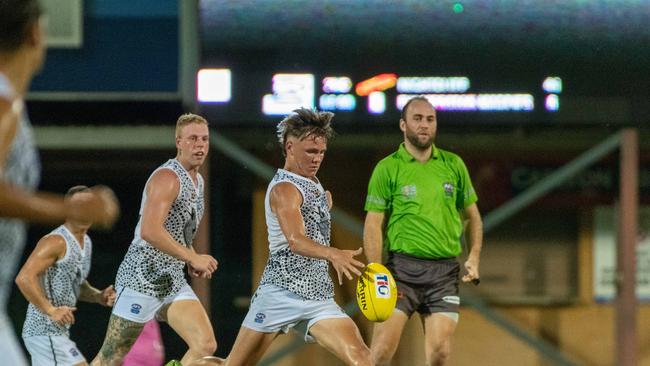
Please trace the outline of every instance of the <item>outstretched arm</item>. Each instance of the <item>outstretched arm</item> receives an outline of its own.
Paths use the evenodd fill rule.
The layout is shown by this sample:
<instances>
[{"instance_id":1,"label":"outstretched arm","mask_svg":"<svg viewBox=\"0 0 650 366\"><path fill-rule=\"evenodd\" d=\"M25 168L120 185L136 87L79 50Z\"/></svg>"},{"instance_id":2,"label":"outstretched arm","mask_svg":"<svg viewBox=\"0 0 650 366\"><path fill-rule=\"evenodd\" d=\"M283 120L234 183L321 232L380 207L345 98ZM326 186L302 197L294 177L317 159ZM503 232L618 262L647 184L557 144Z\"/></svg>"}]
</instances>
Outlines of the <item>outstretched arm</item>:
<instances>
[{"instance_id":1,"label":"outstretched arm","mask_svg":"<svg viewBox=\"0 0 650 366\"><path fill-rule=\"evenodd\" d=\"M305 256L314 258L325 259L331 262L338 275L339 284L342 284L342 275L352 280L352 274L360 275L361 273L358 268L363 268L364 264L353 258L362 253L362 248L355 250L343 250L318 244L306 236L304 222L300 211L300 207L302 203L302 196L296 187L289 183L279 183L271 189L270 198L270 205L272 210L277 216L281 229L289 244L289 248L295 253Z\"/></svg>"},{"instance_id":2,"label":"outstretched arm","mask_svg":"<svg viewBox=\"0 0 650 366\"><path fill-rule=\"evenodd\" d=\"M5 164L14 139L18 129L19 117L18 111L13 108L14 103L9 100L0 98L0 177L3 175Z\"/></svg>"},{"instance_id":3,"label":"outstretched arm","mask_svg":"<svg viewBox=\"0 0 650 366\"><path fill-rule=\"evenodd\" d=\"M92 194L88 200L80 200L68 201L61 195L42 192L31 193L9 183L0 178L0 216L17 218L39 223L61 223L68 219L80 219L93 222L97 227L111 227L119 215L119 206L114 194L109 188L100 186L91 188Z\"/></svg>"},{"instance_id":4,"label":"outstretched arm","mask_svg":"<svg viewBox=\"0 0 650 366\"><path fill-rule=\"evenodd\" d=\"M52 304L49 298L48 299L42 286L42 278L47 270L58 260L64 256L66 252L66 245L64 239L57 235L49 235L40 240L18 274L15 281L18 287L26 299L43 313L47 315L51 320L61 325L74 323L74 317L73 312L77 309L74 307L62 306L58 307Z\"/></svg>"},{"instance_id":5,"label":"outstretched arm","mask_svg":"<svg viewBox=\"0 0 650 366\"><path fill-rule=\"evenodd\" d=\"M11 217L39 223L61 223L68 219L82 219L93 223L100 227L111 227L119 215L119 205L112 191L106 187L95 187L91 188L92 198L86 201L67 202L62 195L39 192L34 193L26 191L7 182L4 177L4 170L8 155L19 127L21 109L14 106L21 105L22 101L10 101L0 98L0 217Z\"/></svg>"}]
</instances>

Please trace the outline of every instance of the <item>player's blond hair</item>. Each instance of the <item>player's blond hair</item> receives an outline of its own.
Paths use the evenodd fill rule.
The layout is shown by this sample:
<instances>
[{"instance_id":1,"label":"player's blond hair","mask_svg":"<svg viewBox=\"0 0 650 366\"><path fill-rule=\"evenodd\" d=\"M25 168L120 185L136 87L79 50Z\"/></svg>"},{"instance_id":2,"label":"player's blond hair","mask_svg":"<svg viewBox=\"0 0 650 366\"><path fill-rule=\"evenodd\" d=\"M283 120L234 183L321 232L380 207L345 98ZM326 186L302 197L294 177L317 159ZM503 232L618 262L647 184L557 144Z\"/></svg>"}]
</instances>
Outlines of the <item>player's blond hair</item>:
<instances>
[{"instance_id":1,"label":"player's blond hair","mask_svg":"<svg viewBox=\"0 0 650 366\"><path fill-rule=\"evenodd\" d=\"M207 121L204 117L191 113L187 113L182 115L177 119L176 126L175 134L176 138L180 137L180 133L183 128L188 125L193 123L209 125Z\"/></svg>"}]
</instances>

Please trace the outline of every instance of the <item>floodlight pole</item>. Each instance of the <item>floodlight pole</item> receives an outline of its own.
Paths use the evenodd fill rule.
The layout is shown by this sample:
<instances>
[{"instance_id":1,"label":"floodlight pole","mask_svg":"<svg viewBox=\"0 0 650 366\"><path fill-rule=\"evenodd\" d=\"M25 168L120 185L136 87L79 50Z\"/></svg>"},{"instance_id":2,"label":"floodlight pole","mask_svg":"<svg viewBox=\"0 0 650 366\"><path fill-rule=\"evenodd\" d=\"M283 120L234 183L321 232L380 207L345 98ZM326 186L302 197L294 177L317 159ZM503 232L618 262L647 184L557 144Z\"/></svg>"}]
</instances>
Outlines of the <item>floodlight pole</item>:
<instances>
[{"instance_id":1,"label":"floodlight pole","mask_svg":"<svg viewBox=\"0 0 650 366\"><path fill-rule=\"evenodd\" d=\"M616 276L617 294L615 307L616 313L616 365L623 366L632 366L637 364L637 341L636 321L637 317L636 282L636 254L638 223L638 200L639 196L638 181L638 167L639 161L638 134L636 129L624 129L621 136L620 155L620 200L618 214L617 277Z\"/></svg>"}]
</instances>

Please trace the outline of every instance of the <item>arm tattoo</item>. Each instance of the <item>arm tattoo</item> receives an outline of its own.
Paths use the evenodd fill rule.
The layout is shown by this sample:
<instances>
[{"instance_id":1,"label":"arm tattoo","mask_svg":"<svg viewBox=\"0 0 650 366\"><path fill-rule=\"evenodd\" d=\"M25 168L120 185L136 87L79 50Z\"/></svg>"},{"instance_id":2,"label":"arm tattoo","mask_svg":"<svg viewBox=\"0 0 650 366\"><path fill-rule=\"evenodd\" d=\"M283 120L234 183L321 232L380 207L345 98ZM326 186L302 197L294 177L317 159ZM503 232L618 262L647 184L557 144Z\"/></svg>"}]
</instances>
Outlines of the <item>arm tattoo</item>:
<instances>
[{"instance_id":1,"label":"arm tattoo","mask_svg":"<svg viewBox=\"0 0 650 366\"><path fill-rule=\"evenodd\" d=\"M101 349L95 360L100 362L91 364L95 365L110 366L122 364L122 360L131 348L144 327L145 323L139 323L127 320L112 314L110 318L108 327L105 339Z\"/></svg>"}]
</instances>

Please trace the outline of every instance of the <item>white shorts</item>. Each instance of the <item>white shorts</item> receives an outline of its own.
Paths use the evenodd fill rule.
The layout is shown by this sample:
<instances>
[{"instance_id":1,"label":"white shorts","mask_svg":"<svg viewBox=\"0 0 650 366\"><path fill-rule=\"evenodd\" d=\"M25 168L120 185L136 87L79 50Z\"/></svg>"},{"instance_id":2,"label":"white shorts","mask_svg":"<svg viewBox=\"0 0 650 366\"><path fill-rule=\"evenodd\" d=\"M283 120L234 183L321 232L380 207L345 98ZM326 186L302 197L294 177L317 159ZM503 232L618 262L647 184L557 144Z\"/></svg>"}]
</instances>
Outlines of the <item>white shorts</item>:
<instances>
[{"instance_id":1,"label":"white shorts","mask_svg":"<svg viewBox=\"0 0 650 366\"><path fill-rule=\"evenodd\" d=\"M179 292L174 295L162 299L140 293L129 288L116 288L117 297L111 313L127 320L139 323L145 323L154 318L165 305L178 301L185 300L193 300L200 301L190 286L186 284Z\"/></svg>"},{"instance_id":2,"label":"white shorts","mask_svg":"<svg viewBox=\"0 0 650 366\"><path fill-rule=\"evenodd\" d=\"M14 328L9 318L0 309L0 357L2 360L2 364L21 366L27 366L28 362L25 356L22 348L14 330Z\"/></svg>"},{"instance_id":3,"label":"white shorts","mask_svg":"<svg viewBox=\"0 0 650 366\"><path fill-rule=\"evenodd\" d=\"M32 366L70 366L86 362L86 360L79 350L74 342L66 336L33 336L24 338L23 340L28 351L30 353Z\"/></svg>"},{"instance_id":4,"label":"white shorts","mask_svg":"<svg viewBox=\"0 0 650 366\"><path fill-rule=\"evenodd\" d=\"M313 342L314 340L309 333L309 329L317 322L324 319L343 318L348 316L336 303L333 299L323 300L311 300L305 299L283 288L273 285L261 285L254 295L248 312L241 326L260 332L267 333L281 332L286 333L292 328L297 326L304 334L305 342Z\"/></svg>"}]
</instances>

